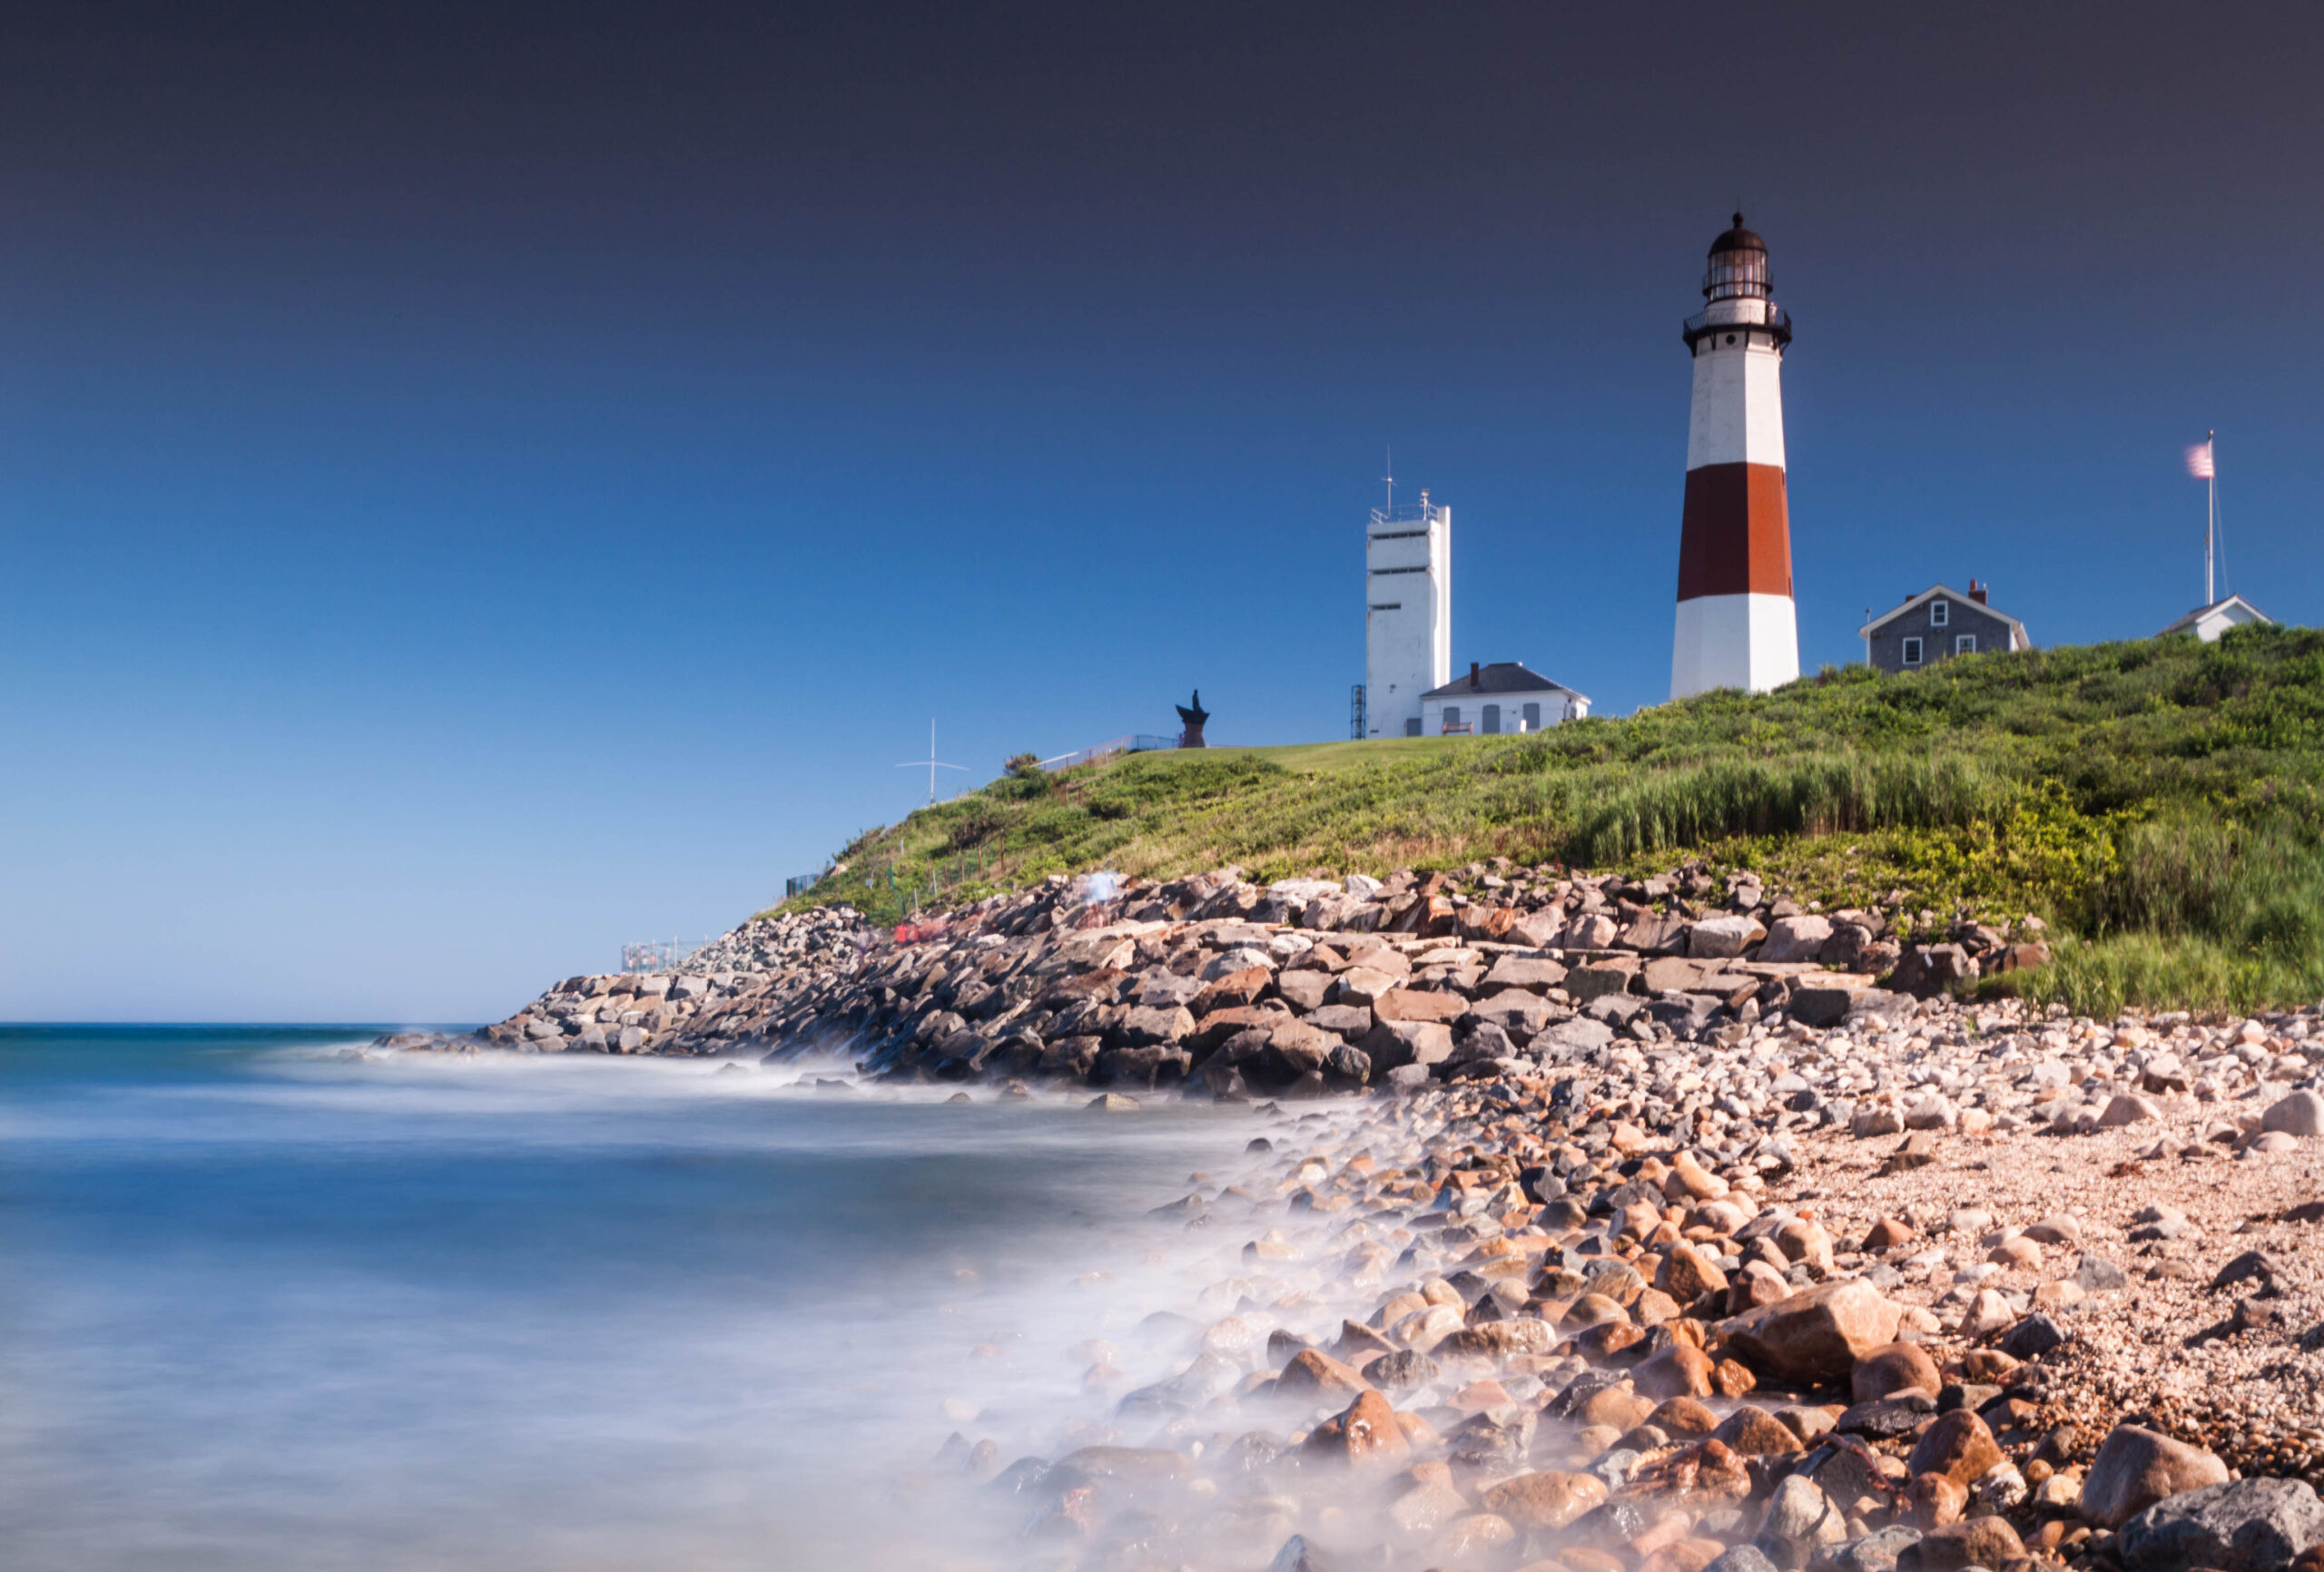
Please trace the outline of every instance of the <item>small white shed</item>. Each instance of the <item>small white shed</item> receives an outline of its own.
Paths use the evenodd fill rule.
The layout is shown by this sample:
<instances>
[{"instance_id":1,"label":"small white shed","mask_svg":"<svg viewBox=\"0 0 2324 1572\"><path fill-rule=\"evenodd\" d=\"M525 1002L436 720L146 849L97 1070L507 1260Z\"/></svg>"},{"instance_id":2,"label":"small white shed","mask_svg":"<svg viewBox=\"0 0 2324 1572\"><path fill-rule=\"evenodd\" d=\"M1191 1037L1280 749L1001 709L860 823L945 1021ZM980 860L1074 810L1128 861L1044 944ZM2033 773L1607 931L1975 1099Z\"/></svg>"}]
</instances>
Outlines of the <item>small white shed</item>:
<instances>
[{"instance_id":1,"label":"small white shed","mask_svg":"<svg viewBox=\"0 0 2324 1572\"><path fill-rule=\"evenodd\" d=\"M2232 594L2211 604L2196 608L2162 629L2157 636L2181 632L2193 632L2202 643L2215 642L2230 627L2255 623L2272 624L2272 620L2239 594Z\"/></svg>"}]
</instances>

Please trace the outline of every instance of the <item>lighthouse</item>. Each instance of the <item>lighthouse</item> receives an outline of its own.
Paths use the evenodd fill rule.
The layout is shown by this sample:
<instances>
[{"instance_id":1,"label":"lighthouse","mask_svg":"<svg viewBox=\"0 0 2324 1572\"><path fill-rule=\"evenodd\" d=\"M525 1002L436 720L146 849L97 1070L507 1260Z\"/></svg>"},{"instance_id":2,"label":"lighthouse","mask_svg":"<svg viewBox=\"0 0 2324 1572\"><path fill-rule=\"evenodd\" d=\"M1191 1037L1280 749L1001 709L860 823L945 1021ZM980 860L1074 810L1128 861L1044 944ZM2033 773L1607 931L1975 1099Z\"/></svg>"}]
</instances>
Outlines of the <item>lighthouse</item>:
<instances>
[{"instance_id":1,"label":"lighthouse","mask_svg":"<svg viewBox=\"0 0 2324 1572\"><path fill-rule=\"evenodd\" d=\"M1673 699L1725 687L1763 693L1799 674L1788 534L1780 368L1791 334L1790 319L1772 300L1767 245L1736 213L1731 227L1711 243L1702 288L1707 308L1684 322L1683 336L1694 363L1671 683Z\"/></svg>"}]
</instances>

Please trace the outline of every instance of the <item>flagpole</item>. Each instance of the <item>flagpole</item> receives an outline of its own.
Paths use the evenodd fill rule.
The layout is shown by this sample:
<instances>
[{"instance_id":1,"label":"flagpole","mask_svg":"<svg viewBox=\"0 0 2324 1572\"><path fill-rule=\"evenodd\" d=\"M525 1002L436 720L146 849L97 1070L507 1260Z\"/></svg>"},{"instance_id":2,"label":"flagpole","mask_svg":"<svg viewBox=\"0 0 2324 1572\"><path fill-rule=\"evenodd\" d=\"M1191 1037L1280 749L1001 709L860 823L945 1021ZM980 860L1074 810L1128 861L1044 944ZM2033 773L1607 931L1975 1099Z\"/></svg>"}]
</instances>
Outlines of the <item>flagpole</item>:
<instances>
[{"instance_id":1,"label":"flagpole","mask_svg":"<svg viewBox=\"0 0 2324 1572\"><path fill-rule=\"evenodd\" d=\"M2206 450L2211 472L2207 479L2207 510L2205 579L2206 586L2204 605L2208 606L2216 604L2214 579L2216 507L2216 462L2215 430L2207 434Z\"/></svg>"}]
</instances>

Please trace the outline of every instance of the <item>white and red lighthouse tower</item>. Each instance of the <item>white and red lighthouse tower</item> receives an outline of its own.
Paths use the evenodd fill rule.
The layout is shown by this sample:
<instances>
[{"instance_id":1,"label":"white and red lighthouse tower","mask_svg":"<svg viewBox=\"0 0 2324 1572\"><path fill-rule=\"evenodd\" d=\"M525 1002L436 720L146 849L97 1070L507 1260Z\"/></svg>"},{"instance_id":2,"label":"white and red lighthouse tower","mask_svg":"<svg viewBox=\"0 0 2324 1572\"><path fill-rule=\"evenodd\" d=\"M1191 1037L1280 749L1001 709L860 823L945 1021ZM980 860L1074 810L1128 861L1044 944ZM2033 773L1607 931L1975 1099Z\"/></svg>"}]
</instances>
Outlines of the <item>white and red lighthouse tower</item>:
<instances>
[{"instance_id":1,"label":"white and red lighthouse tower","mask_svg":"<svg viewBox=\"0 0 2324 1572\"><path fill-rule=\"evenodd\" d=\"M1766 691L1797 677L1798 663L1786 491L1786 460L1779 375L1783 353L1791 338L1790 319L1771 298L1767 247L1737 213L1732 227L1712 242L1702 290L1708 307L1683 325L1694 368L1671 684L1674 699L1718 688Z\"/></svg>"}]
</instances>

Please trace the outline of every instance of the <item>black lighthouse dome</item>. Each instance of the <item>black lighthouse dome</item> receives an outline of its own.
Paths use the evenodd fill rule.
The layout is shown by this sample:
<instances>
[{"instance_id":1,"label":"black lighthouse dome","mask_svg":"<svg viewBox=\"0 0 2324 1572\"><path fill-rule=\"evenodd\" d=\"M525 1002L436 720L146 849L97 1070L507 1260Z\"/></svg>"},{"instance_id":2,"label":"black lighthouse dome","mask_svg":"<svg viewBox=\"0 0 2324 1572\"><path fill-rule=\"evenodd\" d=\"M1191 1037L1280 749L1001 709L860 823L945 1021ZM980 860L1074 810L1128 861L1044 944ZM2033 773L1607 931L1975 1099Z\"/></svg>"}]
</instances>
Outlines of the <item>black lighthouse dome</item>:
<instances>
[{"instance_id":1,"label":"black lighthouse dome","mask_svg":"<svg viewBox=\"0 0 2324 1572\"><path fill-rule=\"evenodd\" d=\"M1710 247L1701 293L1709 300L1741 298L1769 299L1770 285L1768 252L1764 239L1745 226L1742 213L1734 213L1731 227L1715 239Z\"/></svg>"}]
</instances>

